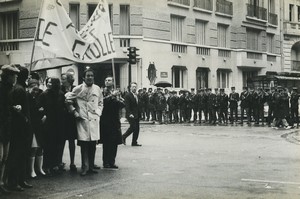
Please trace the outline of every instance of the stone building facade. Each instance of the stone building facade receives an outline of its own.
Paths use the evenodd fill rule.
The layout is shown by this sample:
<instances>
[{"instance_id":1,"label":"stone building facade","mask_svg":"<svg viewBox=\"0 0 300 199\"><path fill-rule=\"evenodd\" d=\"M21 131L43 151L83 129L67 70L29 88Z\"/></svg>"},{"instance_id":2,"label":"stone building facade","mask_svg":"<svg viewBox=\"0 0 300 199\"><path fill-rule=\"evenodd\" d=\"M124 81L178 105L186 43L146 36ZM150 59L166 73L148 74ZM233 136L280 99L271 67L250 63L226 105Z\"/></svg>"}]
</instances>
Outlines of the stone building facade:
<instances>
[{"instance_id":1,"label":"stone building facade","mask_svg":"<svg viewBox=\"0 0 300 199\"><path fill-rule=\"evenodd\" d=\"M289 21L290 6L285 1L295 5L293 19L299 19L295 12L300 5L298 0L283 1L279 0L159 0L152 1L142 0L108 0L110 15L117 55L114 61L117 86L125 90L129 81L136 81L140 87L153 87L153 83L163 80L172 82L174 89L184 89L209 87L214 88L224 88L228 91L231 86L235 86L239 92L247 83L247 79L256 76L274 72L289 71L294 71L300 67L293 65L298 58L297 53L299 37L298 21ZM9 63L15 63L28 66L30 61L34 34L41 1L37 0L0 0L0 27L6 27L7 30L0 31L0 66ZM94 0L61 0L75 25L79 29L85 25L98 1ZM97 84L103 85L104 76L112 73L111 59L105 62L91 65L97 70ZM48 70L46 75L56 75L69 70L75 73L79 82L84 65L80 64ZM139 48L137 64L129 66L127 59L127 50L130 46Z\"/></svg>"}]
</instances>

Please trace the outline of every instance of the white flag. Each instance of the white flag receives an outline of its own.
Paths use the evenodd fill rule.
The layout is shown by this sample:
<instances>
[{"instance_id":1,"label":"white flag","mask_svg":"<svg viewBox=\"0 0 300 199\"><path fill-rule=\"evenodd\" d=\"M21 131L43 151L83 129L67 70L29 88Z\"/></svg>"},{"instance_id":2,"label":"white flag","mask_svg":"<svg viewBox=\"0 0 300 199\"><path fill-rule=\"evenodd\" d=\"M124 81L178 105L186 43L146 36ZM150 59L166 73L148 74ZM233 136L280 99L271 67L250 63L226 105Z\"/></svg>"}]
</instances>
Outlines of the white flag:
<instances>
[{"instance_id":1,"label":"white flag","mask_svg":"<svg viewBox=\"0 0 300 199\"><path fill-rule=\"evenodd\" d=\"M83 29L77 32L72 22L64 8L60 0L44 0L41 11L37 29L36 45L42 49L42 52L36 52L43 56L34 56L42 59L49 58L61 58L80 63L92 63L101 62L112 58L116 55L110 23L108 5L106 0L100 0L92 16Z\"/></svg>"}]
</instances>

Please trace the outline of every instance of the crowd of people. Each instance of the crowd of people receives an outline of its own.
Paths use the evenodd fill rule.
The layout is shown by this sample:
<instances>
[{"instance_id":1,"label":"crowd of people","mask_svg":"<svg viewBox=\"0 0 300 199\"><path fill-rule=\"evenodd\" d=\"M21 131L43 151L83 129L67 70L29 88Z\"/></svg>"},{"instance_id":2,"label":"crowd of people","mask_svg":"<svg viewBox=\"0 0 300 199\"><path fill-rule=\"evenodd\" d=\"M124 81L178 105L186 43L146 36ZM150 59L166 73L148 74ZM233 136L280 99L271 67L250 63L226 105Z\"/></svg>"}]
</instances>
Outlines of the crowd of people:
<instances>
[{"instance_id":1,"label":"crowd of people","mask_svg":"<svg viewBox=\"0 0 300 199\"><path fill-rule=\"evenodd\" d=\"M278 86L267 89L258 88L256 89L244 87L240 94L235 91L235 87L231 87L231 91L228 95L223 88L220 89L216 88L213 93L211 88L201 89L196 91L192 88L190 91L186 90L182 90L178 92L174 90L171 91L166 88L149 89L145 88L138 90L140 116L140 120L155 121L159 123L182 123L186 122L205 123L213 125L218 124L243 124L245 119L248 125L255 124L255 125L266 124L275 128L283 127L288 128L292 128L299 123L298 112L298 105L299 95L296 87L292 88L291 92L286 88ZM265 117L265 107L268 107L267 113L267 117Z\"/></svg>"},{"instance_id":2,"label":"crowd of people","mask_svg":"<svg viewBox=\"0 0 300 199\"><path fill-rule=\"evenodd\" d=\"M70 158L69 171L77 172L75 161L76 142L80 146L81 158L81 176L98 173L99 166L95 164L96 144L103 144L102 153L103 169L119 169L115 163L117 154L118 145L125 144L128 136L132 134L131 147L141 146L138 141L140 126L140 120L153 121L160 123L180 123L189 122L214 124L243 124L245 119L250 126L253 122L257 125L266 123L275 128L283 127L288 129L298 125L298 105L299 95L296 88L292 89L291 93L286 89L279 86L264 90L261 88L255 89L244 87L240 94L235 91L235 87L231 87L231 92L227 95L223 89L200 89L182 90L178 93L174 90L158 88L154 90L145 88L137 90L137 84L132 82L123 96L119 90L114 88L114 78L108 76L105 80L105 87L101 88L94 84L94 71L87 66L83 74L83 83L77 86L73 86L74 80L73 74L63 73L60 78L54 77L49 77L45 80L46 90L40 90L40 79L37 73L29 73L28 69L24 67L11 65L5 65L1 67L0 96L0 192L5 194L14 191L24 191L24 189L33 187L27 181L28 177L33 178L39 176L49 176L60 174L66 170L63 158L66 140L68 142ZM124 107L126 111L126 117L130 127L122 136L120 118L120 112ZM268 115L265 121L264 112L265 105L268 105Z\"/></svg>"},{"instance_id":3,"label":"crowd of people","mask_svg":"<svg viewBox=\"0 0 300 199\"><path fill-rule=\"evenodd\" d=\"M103 168L108 169L119 169L115 162L118 145L124 143L125 138L121 134L120 111L126 104L119 91L114 89L113 77L107 77L105 80L105 88L102 89L94 84L94 72L91 68L87 67L83 74L83 83L77 86L73 86L74 80L73 74L67 73L63 73L60 78L54 77L50 77L45 80L46 87L45 91L40 89L40 82L38 73L30 73L27 68L21 66L9 65L5 65L1 67L0 96L0 193L8 194L12 191L23 191L34 186L28 183L28 178L37 178L37 176L51 176L63 173L66 169L63 160L64 149L66 141L68 141L70 160L69 170L72 172L77 172L77 168L75 164L76 139L81 152L81 176L98 173L99 166L95 164L96 144L103 144L103 152L102 156Z\"/></svg>"}]
</instances>

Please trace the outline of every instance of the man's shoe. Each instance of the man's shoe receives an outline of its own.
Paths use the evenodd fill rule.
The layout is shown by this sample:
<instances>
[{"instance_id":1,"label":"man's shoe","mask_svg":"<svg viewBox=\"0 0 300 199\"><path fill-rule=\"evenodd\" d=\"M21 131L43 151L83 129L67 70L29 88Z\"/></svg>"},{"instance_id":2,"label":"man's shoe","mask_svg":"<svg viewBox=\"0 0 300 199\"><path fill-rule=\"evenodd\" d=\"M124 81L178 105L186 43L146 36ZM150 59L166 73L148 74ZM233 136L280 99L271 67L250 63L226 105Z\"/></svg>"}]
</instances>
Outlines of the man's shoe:
<instances>
[{"instance_id":1,"label":"man's shoe","mask_svg":"<svg viewBox=\"0 0 300 199\"><path fill-rule=\"evenodd\" d=\"M118 166L114 164L113 165L107 164L106 164L102 167L105 169L116 169L114 170L118 169Z\"/></svg>"},{"instance_id":2,"label":"man's shoe","mask_svg":"<svg viewBox=\"0 0 300 199\"><path fill-rule=\"evenodd\" d=\"M7 195L11 193L11 192L4 187L4 185L0 185L0 192L3 194Z\"/></svg>"},{"instance_id":3,"label":"man's shoe","mask_svg":"<svg viewBox=\"0 0 300 199\"><path fill-rule=\"evenodd\" d=\"M72 164L70 166L70 171L73 172L77 172L77 168L76 165Z\"/></svg>"},{"instance_id":4,"label":"man's shoe","mask_svg":"<svg viewBox=\"0 0 300 199\"><path fill-rule=\"evenodd\" d=\"M32 188L34 187L30 184L28 184L25 180L23 183L22 181L19 185L23 188Z\"/></svg>"},{"instance_id":5,"label":"man's shoe","mask_svg":"<svg viewBox=\"0 0 300 199\"><path fill-rule=\"evenodd\" d=\"M80 176L86 176L87 175L87 171L85 170L83 170L80 174Z\"/></svg>"},{"instance_id":6,"label":"man's shoe","mask_svg":"<svg viewBox=\"0 0 300 199\"><path fill-rule=\"evenodd\" d=\"M98 171L97 171L93 169L89 169L87 172L91 174L98 174Z\"/></svg>"},{"instance_id":7,"label":"man's shoe","mask_svg":"<svg viewBox=\"0 0 300 199\"><path fill-rule=\"evenodd\" d=\"M10 190L8 191L15 191L22 192L25 190L19 185L15 185L17 186L12 186L6 187Z\"/></svg>"},{"instance_id":8,"label":"man's shoe","mask_svg":"<svg viewBox=\"0 0 300 199\"><path fill-rule=\"evenodd\" d=\"M130 146L143 146L141 144L135 143Z\"/></svg>"},{"instance_id":9,"label":"man's shoe","mask_svg":"<svg viewBox=\"0 0 300 199\"><path fill-rule=\"evenodd\" d=\"M93 169L99 170L100 168L101 170L101 167L95 164L94 163Z\"/></svg>"},{"instance_id":10,"label":"man's shoe","mask_svg":"<svg viewBox=\"0 0 300 199\"><path fill-rule=\"evenodd\" d=\"M116 165L114 164L109 166L111 167L110 168L112 169L116 169L120 168Z\"/></svg>"}]
</instances>

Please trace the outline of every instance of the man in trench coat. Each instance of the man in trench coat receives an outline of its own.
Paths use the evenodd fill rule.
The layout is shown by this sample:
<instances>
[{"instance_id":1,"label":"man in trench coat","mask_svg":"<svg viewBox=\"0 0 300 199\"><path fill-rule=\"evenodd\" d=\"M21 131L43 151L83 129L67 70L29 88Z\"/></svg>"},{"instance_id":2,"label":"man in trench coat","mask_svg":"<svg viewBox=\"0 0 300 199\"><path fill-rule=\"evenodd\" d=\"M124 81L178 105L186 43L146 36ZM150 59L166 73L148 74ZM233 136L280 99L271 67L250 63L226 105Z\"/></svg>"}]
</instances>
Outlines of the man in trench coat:
<instances>
[{"instance_id":1,"label":"man in trench coat","mask_svg":"<svg viewBox=\"0 0 300 199\"><path fill-rule=\"evenodd\" d=\"M91 68L87 68L83 74L83 78L84 82L80 85L72 89L72 96L75 96L76 100L77 106L71 108L76 118L77 122L78 140L78 144L81 148L82 169L81 176L85 176L88 173L98 173L94 169L94 165L96 146L97 141L100 139L100 117L102 113L103 105L103 95L101 90L98 86L94 84L94 72Z\"/></svg>"}]
</instances>

